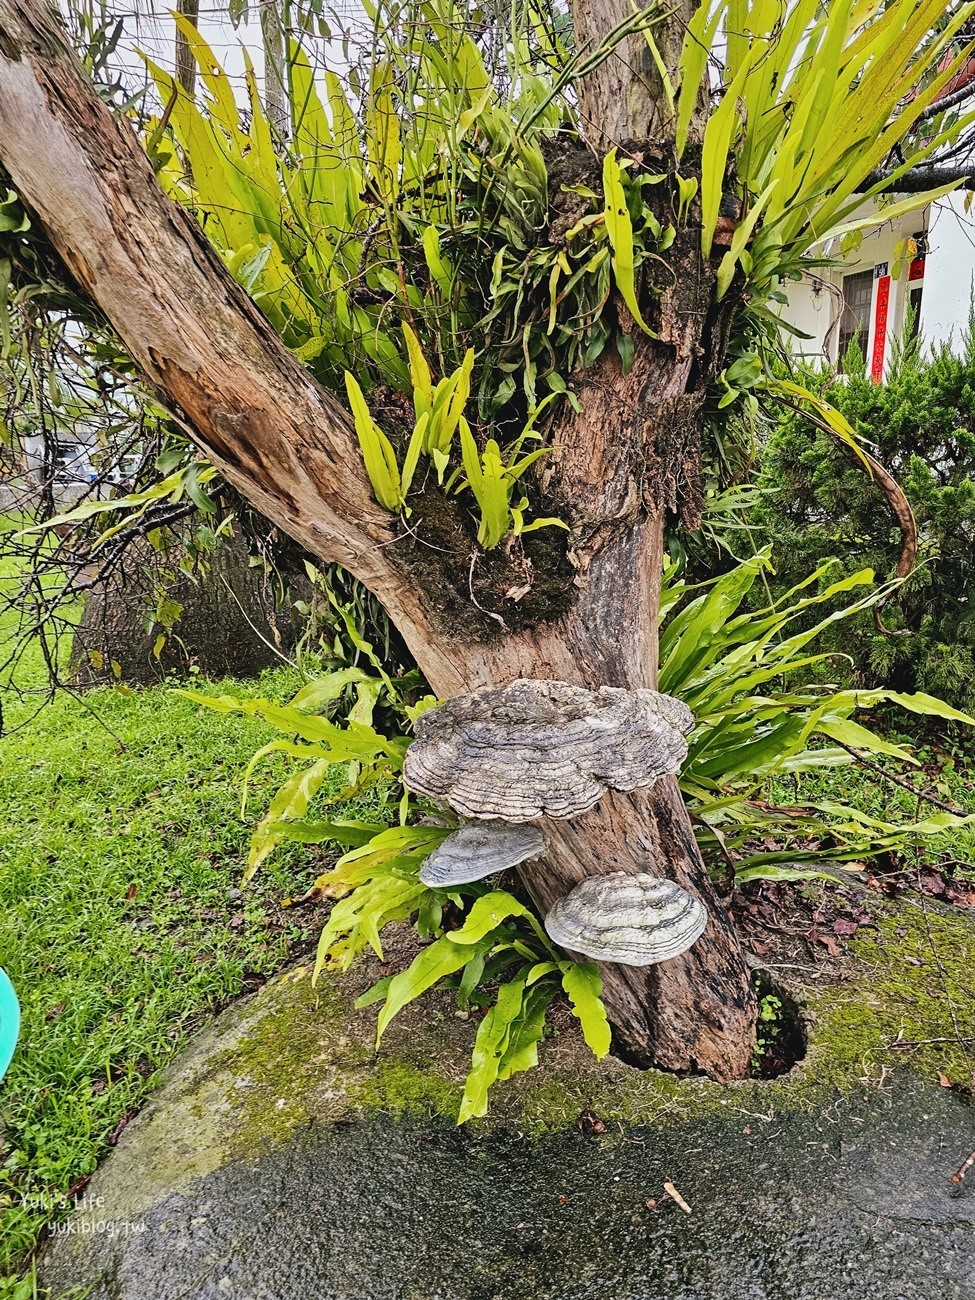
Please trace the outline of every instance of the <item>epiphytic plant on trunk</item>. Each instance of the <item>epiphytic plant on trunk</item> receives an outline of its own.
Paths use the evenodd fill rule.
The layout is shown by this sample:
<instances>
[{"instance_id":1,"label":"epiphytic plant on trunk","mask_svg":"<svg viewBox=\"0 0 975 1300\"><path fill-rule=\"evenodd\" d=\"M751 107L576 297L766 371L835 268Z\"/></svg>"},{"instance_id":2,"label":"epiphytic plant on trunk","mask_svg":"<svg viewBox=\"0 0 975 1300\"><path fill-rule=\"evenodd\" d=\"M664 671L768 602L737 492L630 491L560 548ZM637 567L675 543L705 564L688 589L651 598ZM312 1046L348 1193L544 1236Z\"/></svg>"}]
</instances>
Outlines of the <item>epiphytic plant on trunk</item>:
<instances>
[{"instance_id":1,"label":"epiphytic plant on trunk","mask_svg":"<svg viewBox=\"0 0 975 1300\"><path fill-rule=\"evenodd\" d=\"M381 599L437 694L448 696L525 677L637 691L654 686L664 521L697 513L702 408L736 320L768 332L767 304L809 247L855 220L856 194L916 185L917 172L967 120L929 111L968 50L950 55L951 40L974 10L962 4L939 34L928 35L944 7L929 0L788 5L720 3L636 12L616 2L577 5L571 55L539 25L471 36L466 11L431 4L390 14L393 49L383 47L351 99L328 83L329 112L316 105L312 74L295 52L290 75L312 116L293 120L297 164L275 154L256 102L245 134L224 77L207 67L211 107L200 116L175 87L149 143L158 174L190 210L171 203L128 125L114 122L71 57L53 14L38 0L0 0L0 163L80 290L101 306L144 376L216 468L261 511L322 559L344 565ZM540 910L599 871L665 876L701 899L711 915L706 941L659 967L604 966L604 999L619 1038L636 1058L728 1078L748 1072L756 1009L741 952L709 884L675 780L664 777L648 790L610 791L591 812L551 830L545 856L520 874ZM392 450L407 451L406 397L414 388L395 322L411 323L442 381L474 346L472 444L482 456L536 430L549 450L524 476L531 514L563 521L526 536L481 529L461 496L444 494L428 473L412 480L402 513L376 501L351 419L335 396L343 369L353 370ZM169 129L191 150L205 136L213 156L184 175ZM453 465L474 489L472 456Z\"/></svg>"}]
</instances>

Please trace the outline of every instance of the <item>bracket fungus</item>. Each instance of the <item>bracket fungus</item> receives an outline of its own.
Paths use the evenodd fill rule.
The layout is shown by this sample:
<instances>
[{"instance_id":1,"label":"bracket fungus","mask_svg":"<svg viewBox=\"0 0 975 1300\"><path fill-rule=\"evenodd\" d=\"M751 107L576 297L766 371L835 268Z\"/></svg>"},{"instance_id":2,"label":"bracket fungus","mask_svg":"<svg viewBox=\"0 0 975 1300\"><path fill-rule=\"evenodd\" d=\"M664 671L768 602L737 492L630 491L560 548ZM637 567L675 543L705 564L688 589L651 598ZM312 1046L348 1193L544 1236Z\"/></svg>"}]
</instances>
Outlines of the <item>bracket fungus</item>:
<instances>
[{"instance_id":1,"label":"bracket fungus","mask_svg":"<svg viewBox=\"0 0 975 1300\"><path fill-rule=\"evenodd\" d=\"M445 839L426 859L420 872L420 880L428 886L442 888L475 881L518 865L541 855L545 848L545 839L541 831L534 825L493 820L465 824Z\"/></svg>"},{"instance_id":2,"label":"bracket fungus","mask_svg":"<svg viewBox=\"0 0 975 1300\"><path fill-rule=\"evenodd\" d=\"M654 691L602 687L594 692L559 680L518 679L501 688L484 688L451 699L421 715L404 763L404 780L411 790L445 802L464 818L522 822L543 816L566 820L594 806L608 789L627 791L653 784L660 777L677 773L687 753L686 734L693 728L693 715L680 701Z\"/></svg>"},{"instance_id":3,"label":"bracket fungus","mask_svg":"<svg viewBox=\"0 0 975 1300\"><path fill-rule=\"evenodd\" d=\"M550 938L561 947L597 960L632 966L645 966L669 960L688 950L704 930L708 914L702 902L672 881L647 874L612 873L587 878L552 906L544 922Z\"/></svg>"}]
</instances>

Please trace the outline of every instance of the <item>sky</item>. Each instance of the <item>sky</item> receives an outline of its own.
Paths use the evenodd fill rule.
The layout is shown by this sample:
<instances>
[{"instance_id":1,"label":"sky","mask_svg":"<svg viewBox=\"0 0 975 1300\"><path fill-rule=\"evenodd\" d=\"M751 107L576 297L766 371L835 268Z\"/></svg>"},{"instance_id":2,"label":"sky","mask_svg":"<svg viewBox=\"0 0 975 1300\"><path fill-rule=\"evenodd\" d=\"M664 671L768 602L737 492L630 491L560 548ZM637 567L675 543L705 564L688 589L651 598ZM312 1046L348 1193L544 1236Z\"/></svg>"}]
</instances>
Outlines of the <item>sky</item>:
<instances>
[{"instance_id":1,"label":"sky","mask_svg":"<svg viewBox=\"0 0 975 1300\"><path fill-rule=\"evenodd\" d=\"M133 89L144 84L146 74L140 51L168 70L173 71L175 60L175 25L171 11L174 0L164 4L156 0L122 0L127 7L117 8L112 0L106 0L106 7L113 18L121 18L124 24L123 35L111 63ZM230 0L200 0L199 29L234 85L239 102L243 105L248 101L244 85L244 47L248 52L258 77L262 83L264 66L259 15L260 0L250 0L246 16L236 28L228 14ZM327 7L331 28L337 33L340 26L365 20L359 0L333 0ZM316 53L337 70L347 70L348 64L339 39L331 43L316 41ZM87 4L97 4L100 0L87 0Z\"/></svg>"},{"instance_id":2,"label":"sky","mask_svg":"<svg viewBox=\"0 0 975 1300\"><path fill-rule=\"evenodd\" d=\"M169 71L173 70L175 62L175 28L170 5L151 0L144 0L140 6L126 9L110 6L112 15L124 20L123 35L112 62L135 84L141 84L144 74L140 51ZM201 32L241 95L245 63L241 47L246 46L259 77L263 77L263 62L259 22L256 11L236 30L228 15L228 4L201 4L199 26Z\"/></svg>"}]
</instances>

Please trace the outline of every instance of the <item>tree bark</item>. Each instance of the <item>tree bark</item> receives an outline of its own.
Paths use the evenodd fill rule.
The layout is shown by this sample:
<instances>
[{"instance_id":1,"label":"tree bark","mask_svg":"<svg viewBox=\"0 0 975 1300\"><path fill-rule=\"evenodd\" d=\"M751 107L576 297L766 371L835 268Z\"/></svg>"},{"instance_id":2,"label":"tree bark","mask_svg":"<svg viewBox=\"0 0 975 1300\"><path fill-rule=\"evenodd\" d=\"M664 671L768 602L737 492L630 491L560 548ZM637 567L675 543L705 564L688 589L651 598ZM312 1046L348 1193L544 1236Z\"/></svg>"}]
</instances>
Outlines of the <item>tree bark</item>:
<instances>
[{"instance_id":1,"label":"tree bark","mask_svg":"<svg viewBox=\"0 0 975 1300\"><path fill-rule=\"evenodd\" d=\"M264 105L268 118L277 137L283 141L288 139L291 128L288 93L287 92L285 34L281 0L262 0L260 7L260 22L264 60Z\"/></svg>"},{"instance_id":2,"label":"tree bark","mask_svg":"<svg viewBox=\"0 0 975 1300\"><path fill-rule=\"evenodd\" d=\"M197 65L188 40L182 29L177 26L175 41L175 79L192 98L195 91ZM197 26L199 19L199 0L178 0L177 12Z\"/></svg>"},{"instance_id":3,"label":"tree bark","mask_svg":"<svg viewBox=\"0 0 975 1300\"><path fill-rule=\"evenodd\" d=\"M643 30L623 38L597 67L578 82L580 108L590 141L602 150L629 141L662 140L672 134L674 124L660 74ZM610 32L625 20L634 20L635 11L632 0L572 0L573 33L577 52L592 55ZM697 8L696 0L679 0L668 8L664 22L658 13L650 31L673 85L679 82L676 71L686 24ZM649 11L654 7L642 4L638 7ZM692 139L696 133L692 123Z\"/></svg>"},{"instance_id":4,"label":"tree bark","mask_svg":"<svg viewBox=\"0 0 975 1300\"><path fill-rule=\"evenodd\" d=\"M192 576L181 571L178 564L186 552L176 537L162 556L142 536L131 541L120 567L85 595L83 613L72 637L71 676L78 685L89 686L120 681L151 686L173 671L185 673L189 666L209 676L256 677L262 670L276 666L292 651L300 633L297 617L280 596L276 577L251 564L249 548L240 534L220 537L211 553ZM176 620L170 627L153 620L162 594ZM309 583L304 594L311 595Z\"/></svg>"},{"instance_id":5,"label":"tree bark","mask_svg":"<svg viewBox=\"0 0 975 1300\"><path fill-rule=\"evenodd\" d=\"M315 555L346 567L380 598L434 689L445 696L522 676L553 677L586 685L650 686L655 682L658 602L665 512L690 494L699 403L692 380L711 298L710 270L688 252L660 306L662 342L641 345L629 376L608 358L587 375L578 391L583 413L560 426L545 484L546 501L573 526L565 577L543 573L546 551L535 565L535 585L562 585L560 608L531 617L534 596L496 600L503 613L481 614L475 604L475 562L463 583L432 548L419 547L373 499L349 417L283 347L189 216L165 198L133 133L113 120L82 75L51 12L37 0L0 0L0 160L84 293L100 305L148 382L231 484L260 511ZM607 870L648 871L672 877L704 898L712 918L705 935L686 956L649 970L604 967L605 998L619 1040L636 1060L728 1079L747 1073L755 1022L754 1000L741 951L710 886L677 785L665 780L648 791L608 797L591 813L568 825L548 826L552 851L523 878L542 909L585 875ZM410 524L423 518L428 504L420 500Z\"/></svg>"}]
</instances>

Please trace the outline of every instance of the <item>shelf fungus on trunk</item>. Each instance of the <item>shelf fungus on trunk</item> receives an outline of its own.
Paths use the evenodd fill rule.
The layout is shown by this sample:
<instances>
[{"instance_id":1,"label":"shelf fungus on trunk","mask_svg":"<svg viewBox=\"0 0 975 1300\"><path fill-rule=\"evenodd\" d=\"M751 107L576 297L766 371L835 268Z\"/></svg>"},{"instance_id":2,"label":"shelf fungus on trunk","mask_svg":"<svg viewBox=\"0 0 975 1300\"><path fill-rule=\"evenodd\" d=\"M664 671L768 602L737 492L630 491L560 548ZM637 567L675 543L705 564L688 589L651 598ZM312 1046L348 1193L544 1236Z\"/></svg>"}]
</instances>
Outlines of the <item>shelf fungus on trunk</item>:
<instances>
[{"instance_id":1,"label":"shelf fungus on trunk","mask_svg":"<svg viewBox=\"0 0 975 1300\"><path fill-rule=\"evenodd\" d=\"M567 819L592 808L607 790L630 791L677 772L687 754L686 736L693 727L693 715L680 701L654 691L602 687L594 692L559 680L518 679L501 688L485 688L453 698L421 715L416 725L416 738L404 758L404 780L411 790L448 803L463 818L523 822L540 817Z\"/></svg>"},{"instance_id":2,"label":"shelf fungus on trunk","mask_svg":"<svg viewBox=\"0 0 975 1300\"><path fill-rule=\"evenodd\" d=\"M561 947L595 960L630 966L645 966L673 959L689 949L706 928L707 912L703 902L672 881L647 874L612 873L587 878L552 906L544 922L550 938Z\"/></svg>"},{"instance_id":3,"label":"shelf fungus on trunk","mask_svg":"<svg viewBox=\"0 0 975 1300\"><path fill-rule=\"evenodd\" d=\"M545 851L545 837L535 825L492 820L463 824L443 841L426 859L420 872L420 880L426 885L437 888L472 882L516 866L539 856Z\"/></svg>"}]
</instances>

